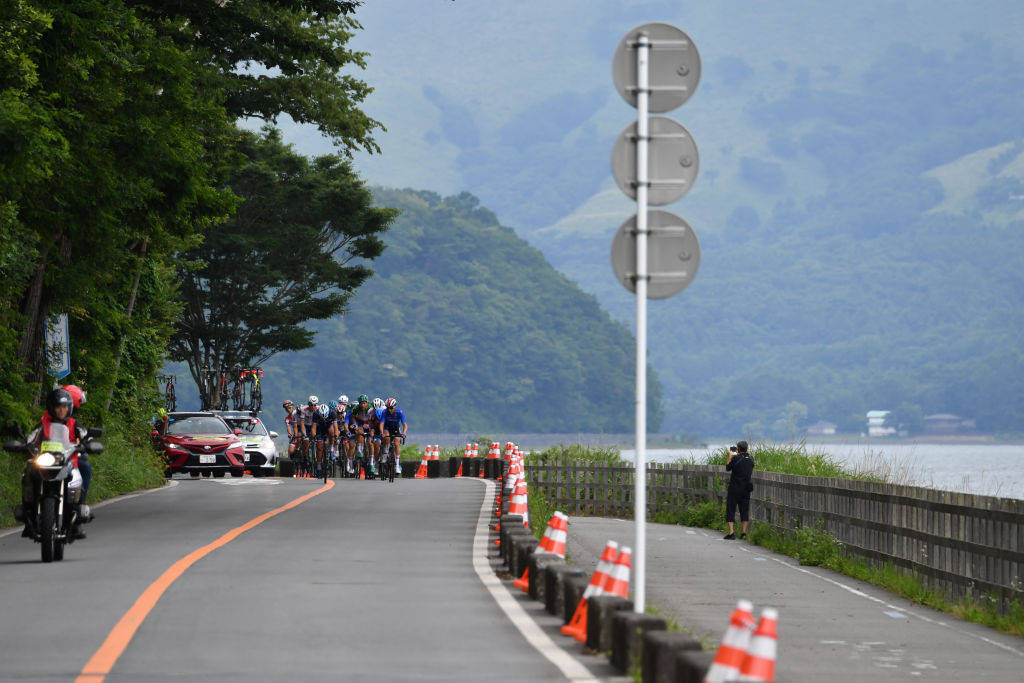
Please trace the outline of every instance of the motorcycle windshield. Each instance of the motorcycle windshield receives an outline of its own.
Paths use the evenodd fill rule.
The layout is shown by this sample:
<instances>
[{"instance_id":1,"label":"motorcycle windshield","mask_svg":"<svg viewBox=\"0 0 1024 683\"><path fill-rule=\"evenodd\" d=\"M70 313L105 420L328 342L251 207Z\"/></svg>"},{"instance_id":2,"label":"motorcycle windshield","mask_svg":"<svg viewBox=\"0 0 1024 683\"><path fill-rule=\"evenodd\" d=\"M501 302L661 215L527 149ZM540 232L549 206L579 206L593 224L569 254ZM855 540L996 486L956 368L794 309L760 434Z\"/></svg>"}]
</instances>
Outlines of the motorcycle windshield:
<instances>
[{"instance_id":1,"label":"motorcycle windshield","mask_svg":"<svg viewBox=\"0 0 1024 683\"><path fill-rule=\"evenodd\" d=\"M44 440L40 445L40 452L48 452L58 454L64 454L73 451L74 447L70 439L70 431L66 425L58 423L51 423L49 431L49 438Z\"/></svg>"}]
</instances>

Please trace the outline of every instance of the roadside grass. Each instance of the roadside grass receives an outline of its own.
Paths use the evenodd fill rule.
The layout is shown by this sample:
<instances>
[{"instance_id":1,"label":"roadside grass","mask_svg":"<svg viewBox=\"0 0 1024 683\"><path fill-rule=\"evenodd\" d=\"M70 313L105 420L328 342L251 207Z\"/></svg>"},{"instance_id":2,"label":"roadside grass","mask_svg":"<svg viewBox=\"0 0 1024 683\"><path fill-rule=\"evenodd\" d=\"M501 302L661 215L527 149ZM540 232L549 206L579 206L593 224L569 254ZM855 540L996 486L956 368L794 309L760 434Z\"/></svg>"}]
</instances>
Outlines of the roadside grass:
<instances>
[{"instance_id":1,"label":"roadside grass","mask_svg":"<svg viewBox=\"0 0 1024 683\"><path fill-rule=\"evenodd\" d=\"M531 465L552 464L556 462L577 462L594 465L623 465L628 463L621 456L620 447L614 446L590 447L579 444L564 444L560 443L539 451L534 451L524 456L524 465Z\"/></svg>"},{"instance_id":2,"label":"roadside grass","mask_svg":"<svg viewBox=\"0 0 1024 683\"><path fill-rule=\"evenodd\" d=\"M108 430L101 439L105 449L104 453L88 457L94 468L88 500L93 503L132 491L162 486L165 480L163 462L148 440L148 430L145 437L130 438L114 430ZM26 459L21 453L0 453L0 528L14 526L13 507L21 502L21 477Z\"/></svg>"}]
</instances>

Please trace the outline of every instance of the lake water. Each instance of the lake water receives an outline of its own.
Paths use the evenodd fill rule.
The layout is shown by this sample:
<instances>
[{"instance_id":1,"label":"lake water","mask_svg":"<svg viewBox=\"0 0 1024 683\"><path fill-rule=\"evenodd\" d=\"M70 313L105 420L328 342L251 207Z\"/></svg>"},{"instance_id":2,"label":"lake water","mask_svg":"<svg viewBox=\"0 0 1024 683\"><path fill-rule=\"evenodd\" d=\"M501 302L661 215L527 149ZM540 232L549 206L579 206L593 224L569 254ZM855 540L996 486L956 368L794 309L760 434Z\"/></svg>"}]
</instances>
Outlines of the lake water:
<instances>
[{"instance_id":1,"label":"lake water","mask_svg":"<svg viewBox=\"0 0 1024 683\"><path fill-rule=\"evenodd\" d=\"M863 442L807 444L808 451L825 451L847 467L885 473L889 479L898 483L955 491L1011 498L1024 498L1024 444L945 444L911 443L885 444ZM681 457L695 458L698 462L707 454L708 449L649 449L646 456L650 462L672 462ZM631 461L635 454L634 449L624 449L621 455ZM710 448L718 448L723 444L711 444Z\"/></svg>"}]
</instances>

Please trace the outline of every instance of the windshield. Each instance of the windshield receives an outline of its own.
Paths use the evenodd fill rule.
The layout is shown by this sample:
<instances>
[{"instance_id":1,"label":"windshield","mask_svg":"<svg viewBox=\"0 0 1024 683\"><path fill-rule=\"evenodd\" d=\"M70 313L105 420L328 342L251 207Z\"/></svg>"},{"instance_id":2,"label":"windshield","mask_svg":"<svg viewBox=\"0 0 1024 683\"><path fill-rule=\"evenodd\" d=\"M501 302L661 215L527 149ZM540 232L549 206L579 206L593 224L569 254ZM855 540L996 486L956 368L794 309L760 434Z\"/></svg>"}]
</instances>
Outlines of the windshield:
<instances>
[{"instance_id":1,"label":"windshield","mask_svg":"<svg viewBox=\"0 0 1024 683\"><path fill-rule=\"evenodd\" d=\"M253 418L224 418L233 429L240 429L244 435L260 436L264 436L268 434L267 430L262 422Z\"/></svg>"},{"instance_id":2,"label":"windshield","mask_svg":"<svg viewBox=\"0 0 1024 683\"><path fill-rule=\"evenodd\" d=\"M205 435L212 434L220 435L225 434L230 434L231 432L222 420L214 417L204 416L195 416L177 419L169 419L166 430L166 434L201 434Z\"/></svg>"},{"instance_id":3,"label":"windshield","mask_svg":"<svg viewBox=\"0 0 1024 683\"><path fill-rule=\"evenodd\" d=\"M54 422L50 424L49 433L49 438L44 438L40 444L39 450L48 452L61 453L72 447L70 440L70 433L66 425Z\"/></svg>"}]
</instances>

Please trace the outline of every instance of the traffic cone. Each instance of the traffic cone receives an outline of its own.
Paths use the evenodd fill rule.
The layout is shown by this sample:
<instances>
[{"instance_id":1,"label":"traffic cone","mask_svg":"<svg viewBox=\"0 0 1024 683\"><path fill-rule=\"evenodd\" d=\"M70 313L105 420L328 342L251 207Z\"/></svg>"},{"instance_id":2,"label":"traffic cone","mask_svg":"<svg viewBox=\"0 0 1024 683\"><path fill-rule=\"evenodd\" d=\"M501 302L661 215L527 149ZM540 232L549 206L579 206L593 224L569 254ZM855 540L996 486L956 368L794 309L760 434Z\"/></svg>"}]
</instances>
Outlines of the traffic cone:
<instances>
[{"instance_id":1,"label":"traffic cone","mask_svg":"<svg viewBox=\"0 0 1024 683\"><path fill-rule=\"evenodd\" d=\"M360 471L359 478L361 480L365 480L365 469L364 467L360 467Z\"/></svg>"},{"instance_id":2,"label":"traffic cone","mask_svg":"<svg viewBox=\"0 0 1024 683\"><path fill-rule=\"evenodd\" d=\"M608 575L608 578L602 588L604 594L615 595L620 597L627 598L628 594L630 579L631 561L631 547L624 546L616 559L615 563Z\"/></svg>"},{"instance_id":3,"label":"traffic cone","mask_svg":"<svg viewBox=\"0 0 1024 683\"><path fill-rule=\"evenodd\" d=\"M520 578L513 582L514 587L518 588L525 592L529 592L529 573L530 569L528 565Z\"/></svg>"},{"instance_id":4,"label":"traffic cone","mask_svg":"<svg viewBox=\"0 0 1024 683\"><path fill-rule=\"evenodd\" d=\"M420 479L427 478L427 461L430 459L431 449L430 445L426 446L424 454L415 476L416 479Z\"/></svg>"},{"instance_id":5,"label":"traffic cone","mask_svg":"<svg viewBox=\"0 0 1024 683\"><path fill-rule=\"evenodd\" d=\"M710 667L705 675L704 683L720 683L737 679L751 640L751 631L754 625L752 614L753 604L746 600L740 600L730 617L730 624L726 630L719 648Z\"/></svg>"},{"instance_id":6,"label":"traffic cone","mask_svg":"<svg viewBox=\"0 0 1024 683\"><path fill-rule=\"evenodd\" d=\"M436 461L440 459L439 452L439 445L435 444L433 447L432 455L432 459Z\"/></svg>"},{"instance_id":7,"label":"traffic cone","mask_svg":"<svg viewBox=\"0 0 1024 683\"><path fill-rule=\"evenodd\" d=\"M589 598L602 594L602 587L606 579L609 568L614 562L618 553L618 544L614 540L609 540L588 585L583 594L569 623L561 627L561 633L570 636L581 642L585 641Z\"/></svg>"},{"instance_id":8,"label":"traffic cone","mask_svg":"<svg viewBox=\"0 0 1024 683\"><path fill-rule=\"evenodd\" d=\"M561 512L555 511L541 539L536 552L552 554L565 559L565 548L567 533L568 516Z\"/></svg>"},{"instance_id":9,"label":"traffic cone","mask_svg":"<svg viewBox=\"0 0 1024 683\"><path fill-rule=\"evenodd\" d=\"M495 459L500 458L500 448L498 442L491 442L488 453L488 459Z\"/></svg>"},{"instance_id":10,"label":"traffic cone","mask_svg":"<svg viewBox=\"0 0 1024 683\"><path fill-rule=\"evenodd\" d=\"M517 483L517 487L513 495L509 509L508 514L513 515L519 515L523 517L524 525L528 525L528 492L526 482L521 480Z\"/></svg>"},{"instance_id":11,"label":"traffic cone","mask_svg":"<svg viewBox=\"0 0 1024 683\"><path fill-rule=\"evenodd\" d=\"M460 461L458 470L455 476L458 477L463 477L463 463Z\"/></svg>"},{"instance_id":12,"label":"traffic cone","mask_svg":"<svg viewBox=\"0 0 1024 683\"><path fill-rule=\"evenodd\" d=\"M777 629L778 611L773 608L765 608L761 613L760 621L750 640L746 655L741 666L739 681L771 682L775 680L775 665L777 650Z\"/></svg>"}]
</instances>

